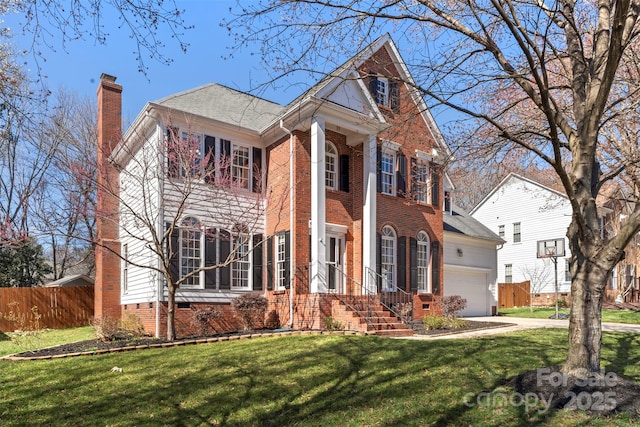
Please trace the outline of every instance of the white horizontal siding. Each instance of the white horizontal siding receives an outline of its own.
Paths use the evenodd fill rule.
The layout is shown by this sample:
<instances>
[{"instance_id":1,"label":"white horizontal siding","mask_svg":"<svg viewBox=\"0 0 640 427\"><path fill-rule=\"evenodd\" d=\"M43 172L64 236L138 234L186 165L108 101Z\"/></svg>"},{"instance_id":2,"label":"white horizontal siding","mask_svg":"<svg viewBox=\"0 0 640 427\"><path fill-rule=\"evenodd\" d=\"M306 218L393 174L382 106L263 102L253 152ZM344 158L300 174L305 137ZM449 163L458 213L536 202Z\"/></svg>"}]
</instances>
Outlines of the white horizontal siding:
<instances>
[{"instance_id":1,"label":"white horizontal siding","mask_svg":"<svg viewBox=\"0 0 640 427\"><path fill-rule=\"evenodd\" d=\"M531 293L553 292L555 287L554 266L552 262L545 263L537 257L537 241L564 238L566 255L558 260L558 284L561 292L569 292L571 282L565 282L565 258L571 257L566 237L567 229L571 220L571 209L568 199L546 188L513 176L507 180L473 212L473 217L498 234L500 224L504 225L506 242L498 251L497 261L498 267L498 282L505 282L505 265L512 264L513 282L531 280ZM514 243L514 223L520 223L521 243Z\"/></svg>"}]
</instances>

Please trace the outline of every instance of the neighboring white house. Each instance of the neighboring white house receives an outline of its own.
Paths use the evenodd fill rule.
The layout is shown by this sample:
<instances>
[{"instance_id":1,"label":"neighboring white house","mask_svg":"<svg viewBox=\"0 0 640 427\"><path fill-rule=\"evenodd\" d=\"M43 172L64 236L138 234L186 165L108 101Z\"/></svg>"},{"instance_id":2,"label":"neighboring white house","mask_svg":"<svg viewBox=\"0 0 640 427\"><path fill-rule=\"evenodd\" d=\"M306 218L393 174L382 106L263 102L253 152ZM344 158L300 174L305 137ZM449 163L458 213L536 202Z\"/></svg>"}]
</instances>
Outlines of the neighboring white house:
<instances>
[{"instance_id":1,"label":"neighboring white house","mask_svg":"<svg viewBox=\"0 0 640 427\"><path fill-rule=\"evenodd\" d=\"M537 258L537 242L542 240L565 239L565 256L557 259L558 281L559 293L570 293L570 278L569 268L570 252L566 235L571 219L571 207L567 196L562 193L519 175L511 173L490 192L471 212L471 216L496 233L506 242L498 251L497 257L498 271L498 283L514 283L530 280L532 294L546 294L550 300L555 291L554 266L553 262Z\"/></svg>"},{"instance_id":2,"label":"neighboring white house","mask_svg":"<svg viewBox=\"0 0 640 427\"><path fill-rule=\"evenodd\" d=\"M444 254L444 292L445 296L454 295L459 295L467 300L467 308L461 312L462 316L486 316L495 314L497 309L498 294L497 283L497 257L496 246L505 243L500 237L478 221L454 205L450 209L446 209L443 216L444 228L443 236Z\"/></svg>"}]
</instances>

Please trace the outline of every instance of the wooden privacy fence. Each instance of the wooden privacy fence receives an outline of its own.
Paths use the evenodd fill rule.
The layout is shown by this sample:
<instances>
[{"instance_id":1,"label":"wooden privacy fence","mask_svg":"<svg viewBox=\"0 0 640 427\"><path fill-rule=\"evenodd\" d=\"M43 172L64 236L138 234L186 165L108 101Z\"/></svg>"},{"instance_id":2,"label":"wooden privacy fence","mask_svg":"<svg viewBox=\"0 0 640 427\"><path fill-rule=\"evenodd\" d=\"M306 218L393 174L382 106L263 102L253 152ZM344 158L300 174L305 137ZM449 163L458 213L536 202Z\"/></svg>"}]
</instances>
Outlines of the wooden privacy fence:
<instances>
[{"instance_id":1,"label":"wooden privacy fence","mask_svg":"<svg viewBox=\"0 0 640 427\"><path fill-rule=\"evenodd\" d=\"M509 308L526 306L530 306L530 284L529 280L524 282L516 283L498 283L498 296L499 308Z\"/></svg>"},{"instance_id":2,"label":"wooden privacy fence","mask_svg":"<svg viewBox=\"0 0 640 427\"><path fill-rule=\"evenodd\" d=\"M33 329L35 320L34 307L38 307L37 312L40 316L38 328L62 329L72 327L88 325L94 314L94 288L89 286L69 286L63 287L9 288L0 288L0 332L7 332L22 328L29 328ZM11 311L18 320L7 319Z\"/></svg>"}]
</instances>

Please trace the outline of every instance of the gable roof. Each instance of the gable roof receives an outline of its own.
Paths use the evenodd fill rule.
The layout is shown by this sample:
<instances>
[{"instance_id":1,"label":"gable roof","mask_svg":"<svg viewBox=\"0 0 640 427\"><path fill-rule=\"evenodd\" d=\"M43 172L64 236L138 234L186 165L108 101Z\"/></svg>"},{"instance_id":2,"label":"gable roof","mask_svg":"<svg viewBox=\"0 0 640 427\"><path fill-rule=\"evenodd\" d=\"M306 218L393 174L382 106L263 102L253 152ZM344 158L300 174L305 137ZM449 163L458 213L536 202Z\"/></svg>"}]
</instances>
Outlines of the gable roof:
<instances>
[{"instance_id":1,"label":"gable roof","mask_svg":"<svg viewBox=\"0 0 640 427\"><path fill-rule=\"evenodd\" d=\"M470 237L492 241L499 243L504 243L505 241L492 231L477 220L472 217L457 206L453 205L451 214L443 214L444 231L460 234Z\"/></svg>"},{"instance_id":2,"label":"gable roof","mask_svg":"<svg viewBox=\"0 0 640 427\"><path fill-rule=\"evenodd\" d=\"M568 199L567 195L565 193L558 191L515 173L511 172L482 199L470 212L470 215L472 215L485 203L501 188L505 186L509 181L519 180L530 184L538 187L543 190L547 191L561 198Z\"/></svg>"},{"instance_id":3,"label":"gable roof","mask_svg":"<svg viewBox=\"0 0 640 427\"><path fill-rule=\"evenodd\" d=\"M284 109L281 105L216 83L212 83L165 97L152 103L169 109L209 118L248 129L258 131L277 118Z\"/></svg>"}]
</instances>

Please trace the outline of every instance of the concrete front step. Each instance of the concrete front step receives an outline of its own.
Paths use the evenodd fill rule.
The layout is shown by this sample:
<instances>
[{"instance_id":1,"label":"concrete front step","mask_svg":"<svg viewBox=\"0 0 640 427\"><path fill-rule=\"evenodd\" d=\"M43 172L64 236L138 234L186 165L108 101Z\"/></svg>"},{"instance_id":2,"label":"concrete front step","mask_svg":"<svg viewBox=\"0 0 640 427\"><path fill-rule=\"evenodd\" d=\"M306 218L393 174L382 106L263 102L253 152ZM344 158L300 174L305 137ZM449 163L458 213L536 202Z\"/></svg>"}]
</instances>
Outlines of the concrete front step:
<instances>
[{"instance_id":1,"label":"concrete front step","mask_svg":"<svg viewBox=\"0 0 640 427\"><path fill-rule=\"evenodd\" d=\"M389 337L396 337L413 336L413 330L405 328L406 329L391 329L383 330L369 331L368 333L375 335Z\"/></svg>"}]
</instances>

